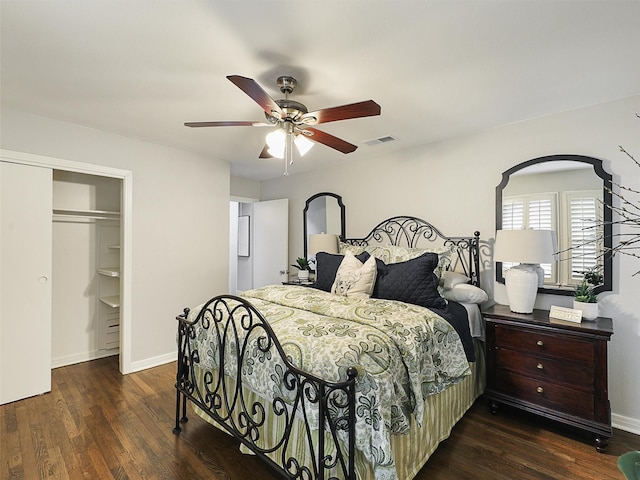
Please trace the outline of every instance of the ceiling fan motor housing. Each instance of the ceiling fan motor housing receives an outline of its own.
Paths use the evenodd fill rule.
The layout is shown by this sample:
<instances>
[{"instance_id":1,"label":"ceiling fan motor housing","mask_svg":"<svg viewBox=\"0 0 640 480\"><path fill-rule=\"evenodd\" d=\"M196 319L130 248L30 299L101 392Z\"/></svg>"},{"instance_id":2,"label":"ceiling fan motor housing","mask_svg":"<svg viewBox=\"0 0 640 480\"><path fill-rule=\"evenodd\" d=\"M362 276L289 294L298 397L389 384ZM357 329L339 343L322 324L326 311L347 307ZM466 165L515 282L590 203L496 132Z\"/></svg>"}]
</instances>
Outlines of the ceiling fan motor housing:
<instances>
[{"instance_id":1,"label":"ceiling fan motor housing","mask_svg":"<svg viewBox=\"0 0 640 480\"><path fill-rule=\"evenodd\" d=\"M307 107L303 104L299 102L293 100L287 99L280 99L275 101L282 110L282 115L281 119L276 116L265 113L266 118L272 123L276 123L280 120L285 120L296 121L304 114L308 113Z\"/></svg>"},{"instance_id":2,"label":"ceiling fan motor housing","mask_svg":"<svg viewBox=\"0 0 640 480\"><path fill-rule=\"evenodd\" d=\"M294 90L297 85L296 79L290 76L281 76L277 78L277 84L283 94L290 94Z\"/></svg>"}]
</instances>

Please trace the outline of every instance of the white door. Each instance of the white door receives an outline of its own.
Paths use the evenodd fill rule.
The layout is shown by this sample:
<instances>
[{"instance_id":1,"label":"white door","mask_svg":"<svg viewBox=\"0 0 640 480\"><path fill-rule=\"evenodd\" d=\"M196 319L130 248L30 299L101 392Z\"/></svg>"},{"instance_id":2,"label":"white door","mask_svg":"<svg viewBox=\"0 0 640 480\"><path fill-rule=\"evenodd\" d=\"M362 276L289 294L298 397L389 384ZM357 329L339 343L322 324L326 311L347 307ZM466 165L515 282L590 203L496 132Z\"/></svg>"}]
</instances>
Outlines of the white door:
<instances>
[{"instance_id":1,"label":"white door","mask_svg":"<svg viewBox=\"0 0 640 480\"><path fill-rule=\"evenodd\" d=\"M47 168L0 162L0 404L6 403L43 393L51 390L51 291L52 249L52 170Z\"/></svg>"},{"instance_id":2,"label":"white door","mask_svg":"<svg viewBox=\"0 0 640 480\"><path fill-rule=\"evenodd\" d=\"M253 289L270 284L278 284L287 280L288 260L288 198L269 201L253 203L253 232L250 237L253 249Z\"/></svg>"}]
</instances>

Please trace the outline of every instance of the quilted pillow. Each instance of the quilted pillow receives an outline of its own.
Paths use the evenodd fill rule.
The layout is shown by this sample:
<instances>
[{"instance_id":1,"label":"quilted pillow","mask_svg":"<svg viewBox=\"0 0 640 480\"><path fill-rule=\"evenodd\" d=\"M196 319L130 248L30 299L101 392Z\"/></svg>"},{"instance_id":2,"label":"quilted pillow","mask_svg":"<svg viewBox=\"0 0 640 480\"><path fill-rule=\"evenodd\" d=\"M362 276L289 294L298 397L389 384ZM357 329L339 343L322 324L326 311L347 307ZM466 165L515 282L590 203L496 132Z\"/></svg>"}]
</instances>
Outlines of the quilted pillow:
<instances>
[{"instance_id":1,"label":"quilted pillow","mask_svg":"<svg viewBox=\"0 0 640 480\"><path fill-rule=\"evenodd\" d=\"M452 258L457 248L453 245L439 247L423 248L413 248L400 246L388 245L383 246L379 245L372 245L365 248L371 255L381 260L387 264L397 263L402 262L416 258L428 252L438 254L438 265L434 271L439 279L442 277L443 272L447 270L451 264Z\"/></svg>"},{"instance_id":2,"label":"quilted pillow","mask_svg":"<svg viewBox=\"0 0 640 480\"><path fill-rule=\"evenodd\" d=\"M370 257L363 263L354 256L351 252L347 251L339 267L333 284L331 289L331 293L344 296L358 298L369 298L373 290L377 273L376 258Z\"/></svg>"},{"instance_id":3,"label":"quilted pillow","mask_svg":"<svg viewBox=\"0 0 640 480\"><path fill-rule=\"evenodd\" d=\"M344 258L344 255L336 254L332 254L324 252L318 252L316 255L316 273L315 288L329 292L330 292L333 284L335 280L336 274L341 263ZM364 263L370 256L367 251L355 256L360 262Z\"/></svg>"},{"instance_id":4,"label":"quilted pillow","mask_svg":"<svg viewBox=\"0 0 640 480\"><path fill-rule=\"evenodd\" d=\"M417 258L403 262L388 264L378 260L378 270L376 283L372 297L383 299L396 300L429 308L446 309L446 300L440 296L438 289L438 279L434 272L438 265L438 254L427 252Z\"/></svg>"}]
</instances>

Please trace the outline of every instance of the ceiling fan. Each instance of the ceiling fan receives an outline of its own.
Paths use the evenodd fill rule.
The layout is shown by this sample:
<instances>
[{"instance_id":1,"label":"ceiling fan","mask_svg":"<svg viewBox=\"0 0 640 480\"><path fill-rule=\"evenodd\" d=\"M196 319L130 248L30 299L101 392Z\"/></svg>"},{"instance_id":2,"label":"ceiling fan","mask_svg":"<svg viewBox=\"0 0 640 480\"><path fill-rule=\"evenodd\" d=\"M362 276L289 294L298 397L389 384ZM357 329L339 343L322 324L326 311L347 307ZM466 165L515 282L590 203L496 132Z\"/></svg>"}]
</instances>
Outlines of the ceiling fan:
<instances>
[{"instance_id":1,"label":"ceiling fan","mask_svg":"<svg viewBox=\"0 0 640 480\"><path fill-rule=\"evenodd\" d=\"M276 82L281 92L285 95L284 99L275 100L270 96L252 79L236 75L226 77L256 102L264 111L267 122L239 121L185 122L186 127L249 126L258 127L270 127L277 126L276 130L267 135L267 143L258 158L268 158L272 157L285 158L285 175L289 174L286 166L292 162L292 149L294 143L303 156L315 142L323 144L346 154L356 150L357 146L332 135L312 127L314 125L348 119L380 115L381 107L374 101L370 100L334 107L327 108L309 112L306 106L287 97L297 86L297 80L290 76L279 76Z\"/></svg>"}]
</instances>

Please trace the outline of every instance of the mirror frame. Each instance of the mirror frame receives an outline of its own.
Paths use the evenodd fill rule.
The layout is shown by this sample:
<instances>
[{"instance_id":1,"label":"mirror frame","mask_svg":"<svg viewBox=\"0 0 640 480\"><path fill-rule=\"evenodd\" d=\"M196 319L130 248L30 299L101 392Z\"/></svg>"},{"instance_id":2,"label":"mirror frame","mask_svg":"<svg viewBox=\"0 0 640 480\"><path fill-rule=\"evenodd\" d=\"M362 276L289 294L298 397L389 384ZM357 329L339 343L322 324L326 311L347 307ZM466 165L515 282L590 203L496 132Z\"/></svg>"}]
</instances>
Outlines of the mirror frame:
<instances>
[{"instance_id":1,"label":"mirror frame","mask_svg":"<svg viewBox=\"0 0 640 480\"><path fill-rule=\"evenodd\" d=\"M320 192L310 197L306 200L303 212L303 247L304 257L308 258L308 244L307 221L307 214L311 202L316 199L323 196L327 196L335 198L337 201L340 209L341 221L341 231L339 236L342 241L346 236L346 210L341 196L330 192Z\"/></svg>"},{"instance_id":2,"label":"mirror frame","mask_svg":"<svg viewBox=\"0 0 640 480\"><path fill-rule=\"evenodd\" d=\"M603 284L594 288L595 294L612 290L612 212L611 208L612 202L612 175L604 170L602 160L587 156L566 154L539 157L523 162L503 172L501 182L496 188L496 231L502 229L502 208L503 190L507 185L512 174L530 166L548 162L561 161L571 161L584 163L592 165L595 173L603 182L603 200L604 206L603 213L604 233ZM561 295L574 295L574 288L568 287L539 287L538 293ZM501 262L495 262L496 274L496 281L505 284Z\"/></svg>"}]
</instances>

